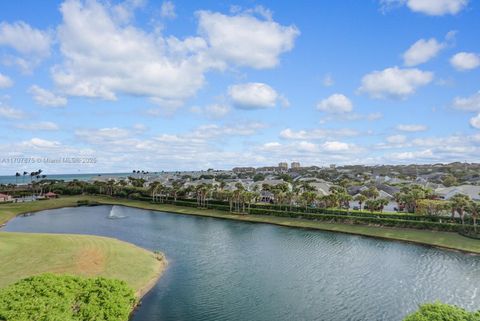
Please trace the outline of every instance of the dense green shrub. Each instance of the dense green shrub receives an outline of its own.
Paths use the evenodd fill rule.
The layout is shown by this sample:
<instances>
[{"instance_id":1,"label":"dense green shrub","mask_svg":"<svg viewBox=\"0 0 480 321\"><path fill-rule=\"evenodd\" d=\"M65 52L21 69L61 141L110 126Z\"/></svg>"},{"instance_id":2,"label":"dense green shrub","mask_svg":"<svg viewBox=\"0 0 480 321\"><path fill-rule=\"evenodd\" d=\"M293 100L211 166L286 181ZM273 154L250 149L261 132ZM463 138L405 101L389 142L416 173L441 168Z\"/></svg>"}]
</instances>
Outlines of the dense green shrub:
<instances>
[{"instance_id":1,"label":"dense green shrub","mask_svg":"<svg viewBox=\"0 0 480 321\"><path fill-rule=\"evenodd\" d=\"M437 302L438 303L431 303L420 306L419 310L408 316L403 321L480 321L480 311L474 312L469 312L459 307L441 303Z\"/></svg>"},{"instance_id":2,"label":"dense green shrub","mask_svg":"<svg viewBox=\"0 0 480 321\"><path fill-rule=\"evenodd\" d=\"M93 278L86 278L71 276L62 276L50 274L41 275L27 278L0 290L0 321L23 321L27 320L44 321L120 321L127 320L136 302L133 290L124 282L119 280L107 279L101 277Z\"/></svg>"}]
</instances>

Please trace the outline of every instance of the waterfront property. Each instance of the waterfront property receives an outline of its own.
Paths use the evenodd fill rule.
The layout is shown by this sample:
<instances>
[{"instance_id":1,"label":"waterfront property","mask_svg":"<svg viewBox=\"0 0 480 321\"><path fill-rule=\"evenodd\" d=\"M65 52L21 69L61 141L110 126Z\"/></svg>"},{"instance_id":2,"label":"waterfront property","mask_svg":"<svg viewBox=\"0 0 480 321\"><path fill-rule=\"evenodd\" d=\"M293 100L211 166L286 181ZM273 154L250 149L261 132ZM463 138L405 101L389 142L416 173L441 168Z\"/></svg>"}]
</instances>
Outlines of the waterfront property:
<instances>
[{"instance_id":1,"label":"waterfront property","mask_svg":"<svg viewBox=\"0 0 480 321\"><path fill-rule=\"evenodd\" d=\"M119 238L148 249L161 248L170 259L170 267L152 291L144 297L141 307L133 316L133 320L151 321L160 319L171 320L269 320L318 319L336 321L349 319L353 314L360 320L386 320L399 321L407 314L417 309L418 304L438 300L459 305L469 310L475 310L480 303L476 288L479 282L480 257L423 246L328 232L285 228L263 224L249 224L242 222L156 212L117 206L115 212L124 219L109 219L112 206L95 206L52 210L14 219L6 227L7 231L54 233L87 233ZM131 203L155 207L160 205L143 202Z\"/></svg>"}]
</instances>

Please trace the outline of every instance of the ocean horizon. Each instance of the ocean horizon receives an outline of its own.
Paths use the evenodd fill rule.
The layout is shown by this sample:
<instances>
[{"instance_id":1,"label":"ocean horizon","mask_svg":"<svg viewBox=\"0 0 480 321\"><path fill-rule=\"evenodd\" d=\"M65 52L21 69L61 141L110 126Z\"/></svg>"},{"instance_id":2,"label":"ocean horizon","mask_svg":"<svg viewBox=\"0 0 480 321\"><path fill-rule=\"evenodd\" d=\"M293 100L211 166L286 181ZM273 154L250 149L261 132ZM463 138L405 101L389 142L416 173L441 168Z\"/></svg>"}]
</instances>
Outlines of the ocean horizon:
<instances>
[{"instance_id":1,"label":"ocean horizon","mask_svg":"<svg viewBox=\"0 0 480 321\"><path fill-rule=\"evenodd\" d=\"M87 181L95 177L104 176L110 176L121 177L130 175L134 174L130 172L128 173L88 173L66 174L53 174L49 175L48 173L43 175L46 175L46 179L53 179L67 181L79 180L80 181ZM15 175L0 175L0 184L21 184L25 183L25 184L30 182L30 172L28 175L16 177Z\"/></svg>"}]
</instances>

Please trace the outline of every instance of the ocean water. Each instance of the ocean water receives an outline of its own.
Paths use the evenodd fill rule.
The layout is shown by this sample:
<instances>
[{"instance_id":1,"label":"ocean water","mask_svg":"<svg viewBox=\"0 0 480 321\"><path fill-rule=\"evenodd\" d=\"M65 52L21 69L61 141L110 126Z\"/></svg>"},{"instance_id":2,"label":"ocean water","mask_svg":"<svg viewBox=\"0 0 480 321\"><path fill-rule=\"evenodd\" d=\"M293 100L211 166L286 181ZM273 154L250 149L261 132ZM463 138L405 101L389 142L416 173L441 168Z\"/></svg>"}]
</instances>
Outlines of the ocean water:
<instances>
[{"instance_id":1,"label":"ocean water","mask_svg":"<svg viewBox=\"0 0 480 321\"><path fill-rule=\"evenodd\" d=\"M105 176L126 177L133 174L131 173L98 173L76 174L56 174L48 175L48 173L41 173L47 175L46 179L54 179L68 181L78 180L81 181L87 181L99 176ZM0 184L21 184L25 183L25 184L30 182L30 176L28 173L25 177L21 176L17 177L14 175L4 176L0 176Z\"/></svg>"}]
</instances>

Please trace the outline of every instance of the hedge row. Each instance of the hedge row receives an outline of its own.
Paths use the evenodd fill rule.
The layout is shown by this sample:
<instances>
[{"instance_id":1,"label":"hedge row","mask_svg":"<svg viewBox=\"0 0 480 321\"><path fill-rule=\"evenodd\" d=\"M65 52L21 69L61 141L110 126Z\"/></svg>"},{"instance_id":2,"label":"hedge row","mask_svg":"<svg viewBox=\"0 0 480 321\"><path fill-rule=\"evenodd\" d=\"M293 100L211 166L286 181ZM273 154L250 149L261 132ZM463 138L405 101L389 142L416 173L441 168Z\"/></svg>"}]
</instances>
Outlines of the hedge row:
<instances>
[{"instance_id":1,"label":"hedge row","mask_svg":"<svg viewBox=\"0 0 480 321\"><path fill-rule=\"evenodd\" d=\"M397 218L388 218L350 215L341 214L307 213L302 213L290 211L282 211L257 208L251 208L249 213L255 215L273 216L306 219L316 221L325 221L337 223L343 223L365 225L378 225L390 227L396 227L420 229L425 229L443 231L458 231L461 225L453 223L447 223L423 221L408 220ZM196 201L176 200L164 200L164 203L181 206L198 207ZM209 202L206 207L210 209L214 209L224 211L229 211L231 206L212 203Z\"/></svg>"},{"instance_id":2,"label":"hedge row","mask_svg":"<svg viewBox=\"0 0 480 321\"><path fill-rule=\"evenodd\" d=\"M303 207L292 207L291 211L288 207L288 212L292 212L302 214L313 214L351 216L363 218L374 218L402 220L425 222L432 222L443 223L446 221L451 221L450 217L441 216L421 215L397 213L387 213L336 209L314 208L308 208L307 210ZM250 214L254 209L269 210L285 212L285 206L280 207L279 205L275 205L251 204ZM230 208L228 202L216 200L208 200L208 207L221 209L226 208ZM197 201L194 199L177 199L176 203L182 202L182 206L188 206L197 207ZM464 219L466 224L472 224L472 219L468 217ZM457 217L453 219L456 224L461 224L461 219ZM168 199L167 202L174 203L173 199Z\"/></svg>"}]
</instances>

